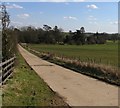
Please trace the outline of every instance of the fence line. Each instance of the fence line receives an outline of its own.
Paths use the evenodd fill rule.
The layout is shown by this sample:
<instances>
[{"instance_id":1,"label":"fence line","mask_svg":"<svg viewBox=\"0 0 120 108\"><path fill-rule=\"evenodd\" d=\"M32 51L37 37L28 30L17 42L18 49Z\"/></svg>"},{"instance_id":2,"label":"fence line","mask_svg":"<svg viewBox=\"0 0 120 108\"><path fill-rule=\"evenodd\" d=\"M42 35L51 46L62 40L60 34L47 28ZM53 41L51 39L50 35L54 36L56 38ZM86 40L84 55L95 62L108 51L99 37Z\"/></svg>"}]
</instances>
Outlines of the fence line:
<instances>
[{"instance_id":1,"label":"fence line","mask_svg":"<svg viewBox=\"0 0 120 108\"><path fill-rule=\"evenodd\" d=\"M16 57L14 57L10 58L10 59L5 61L5 62L0 63L0 83L4 82L6 79L7 77L8 79L8 77L12 72L14 68L15 60Z\"/></svg>"}]
</instances>

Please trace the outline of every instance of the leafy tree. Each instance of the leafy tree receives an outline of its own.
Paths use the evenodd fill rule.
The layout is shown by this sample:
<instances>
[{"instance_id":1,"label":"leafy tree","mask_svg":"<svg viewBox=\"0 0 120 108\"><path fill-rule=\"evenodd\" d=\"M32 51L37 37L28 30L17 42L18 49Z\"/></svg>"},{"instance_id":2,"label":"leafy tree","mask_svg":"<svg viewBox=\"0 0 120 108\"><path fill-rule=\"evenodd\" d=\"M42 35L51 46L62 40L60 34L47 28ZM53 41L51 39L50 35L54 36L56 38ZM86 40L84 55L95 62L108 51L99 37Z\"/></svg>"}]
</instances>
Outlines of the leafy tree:
<instances>
[{"instance_id":1,"label":"leafy tree","mask_svg":"<svg viewBox=\"0 0 120 108\"><path fill-rule=\"evenodd\" d=\"M10 49L8 49L9 45L9 42L7 32L7 27L9 26L10 20L9 15L6 9L6 7L3 3L1 6L1 13L0 11L1 15L1 18L0 16L2 23L2 58L3 62L4 60L9 58L10 54L9 56Z\"/></svg>"},{"instance_id":2,"label":"leafy tree","mask_svg":"<svg viewBox=\"0 0 120 108\"><path fill-rule=\"evenodd\" d=\"M86 32L85 31L84 27L81 27L80 31L82 34Z\"/></svg>"},{"instance_id":3,"label":"leafy tree","mask_svg":"<svg viewBox=\"0 0 120 108\"><path fill-rule=\"evenodd\" d=\"M105 43L107 38L105 36L109 37L108 36L108 33L107 35L104 33L101 34L97 32L98 33L92 34L94 33L85 33L85 31L84 27L81 27L80 30L76 30L76 32L69 31L69 33L67 33L63 32L63 30L57 26L56 26L52 29L50 26L46 25L44 25L42 30L42 28L35 29L34 27L22 27L22 29L18 31L20 35L18 35L20 40L20 42L32 43L36 43L43 44L41 43L50 44L75 44L79 45L90 44L103 44Z\"/></svg>"},{"instance_id":4,"label":"leafy tree","mask_svg":"<svg viewBox=\"0 0 120 108\"><path fill-rule=\"evenodd\" d=\"M70 44L74 44L74 40L71 38L73 38L73 34L71 30L70 30L68 34L66 36L64 40L64 43Z\"/></svg>"},{"instance_id":5,"label":"leafy tree","mask_svg":"<svg viewBox=\"0 0 120 108\"><path fill-rule=\"evenodd\" d=\"M111 39L114 43L118 40L118 34L112 34Z\"/></svg>"},{"instance_id":6,"label":"leafy tree","mask_svg":"<svg viewBox=\"0 0 120 108\"><path fill-rule=\"evenodd\" d=\"M52 38L54 38L56 43L64 42L63 41L62 29L59 29L56 25L53 29L53 33L54 37Z\"/></svg>"},{"instance_id":7,"label":"leafy tree","mask_svg":"<svg viewBox=\"0 0 120 108\"><path fill-rule=\"evenodd\" d=\"M75 34L74 32L73 38L74 42L78 45L83 44L81 45L85 44L85 39L86 39L84 34L85 32L84 26L83 28L82 26L80 30L76 30Z\"/></svg>"},{"instance_id":8,"label":"leafy tree","mask_svg":"<svg viewBox=\"0 0 120 108\"><path fill-rule=\"evenodd\" d=\"M43 29L46 31L52 30L51 29L51 27L47 25L43 25Z\"/></svg>"},{"instance_id":9,"label":"leafy tree","mask_svg":"<svg viewBox=\"0 0 120 108\"><path fill-rule=\"evenodd\" d=\"M0 10L1 17L0 18L2 22L2 61L4 61L14 56L15 54L15 52L17 48L16 45L17 47L16 43L17 44L16 32L13 27L8 28L8 27L10 23L10 16L7 11L6 7L3 3L0 7L1 7L1 12Z\"/></svg>"},{"instance_id":10,"label":"leafy tree","mask_svg":"<svg viewBox=\"0 0 120 108\"><path fill-rule=\"evenodd\" d=\"M87 38L87 44L96 44L96 41L94 36L93 35L88 37Z\"/></svg>"}]
</instances>

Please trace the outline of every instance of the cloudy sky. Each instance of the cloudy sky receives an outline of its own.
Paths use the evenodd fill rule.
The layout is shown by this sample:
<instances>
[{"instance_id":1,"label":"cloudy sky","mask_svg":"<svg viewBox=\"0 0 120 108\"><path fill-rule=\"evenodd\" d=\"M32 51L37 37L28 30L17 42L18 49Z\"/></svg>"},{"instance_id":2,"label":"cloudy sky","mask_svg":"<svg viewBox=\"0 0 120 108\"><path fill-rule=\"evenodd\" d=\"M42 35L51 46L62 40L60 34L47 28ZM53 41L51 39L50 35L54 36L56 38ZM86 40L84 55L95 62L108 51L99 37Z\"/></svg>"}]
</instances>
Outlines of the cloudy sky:
<instances>
[{"instance_id":1,"label":"cloudy sky","mask_svg":"<svg viewBox=\"0 0 120 108\"><path fill-rule=\"evenodd\" d=\"M102 32L118 32L118 4L117 0L106 0L106 2L88 2L88 0L69 0L69 2L67 0L48 0L53 2L36 2L38 1L34 2L15 2L12 0L13 2L9 2L6 0L7 9L10 15L11 21L11 25L18 26L27 26L32 25L36 27L40 27L42 28L44 24L48 24L49 26L53 27L56 25L59 27L63 28L64 31L68 31L70 30L75 31L76 29L80 29L81 26L85 27L86 32L97 32L95 31ZM49 1L47 0L38 0L41 1ZM64 1L63 2L56 2L54 1ZM78 2L70 2L72 1L80 1ZM68 2L64 2L65 1L67 1Z\"/></svg>"}]
</instances>

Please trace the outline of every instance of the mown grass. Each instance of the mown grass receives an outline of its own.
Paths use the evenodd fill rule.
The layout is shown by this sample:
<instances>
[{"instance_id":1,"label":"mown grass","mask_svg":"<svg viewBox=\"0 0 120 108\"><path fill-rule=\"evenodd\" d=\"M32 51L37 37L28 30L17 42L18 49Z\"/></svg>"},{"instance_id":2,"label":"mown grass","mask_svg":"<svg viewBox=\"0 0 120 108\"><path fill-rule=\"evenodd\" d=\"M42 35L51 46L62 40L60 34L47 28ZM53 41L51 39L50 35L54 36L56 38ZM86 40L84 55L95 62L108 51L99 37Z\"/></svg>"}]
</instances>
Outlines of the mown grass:
<instances>
[{"instance_id":1,"label":"mown grass","mask_svg":"<svg viewBox=\"0 0 120 108\"><path fill-rule=\"evenodd\" d=\"M53 53L57 55L71 58L75 58L80 59L80 61L88 62L92 62L93 61L98 64L103 64L112 66L116 66L117 68L118 64L118 44L117 42L115 43L109 41L105 44L99 45L84 45L80 46L74 45L48 45L32 44L28 44L29 47L40 52L48 52Z\"/></svg>"},{"instance_id":2,"label":"mown grass","mask_svg":"<svg viewBox=\"0 0 120 108\"><path fill-rule=\"evenodd\" d=\"M67 104L63 101L64 100L60 97L48 87L46 83L30 68L26 63L23 58L19 53L17 56L16 66L14 71L12 75L3 86L3 96L2 94L3 99L2 103L3 107L10 106L16 106L20 107L22 106L26 107L31 106L67 106Z\"/></svg>"}]
</instances>

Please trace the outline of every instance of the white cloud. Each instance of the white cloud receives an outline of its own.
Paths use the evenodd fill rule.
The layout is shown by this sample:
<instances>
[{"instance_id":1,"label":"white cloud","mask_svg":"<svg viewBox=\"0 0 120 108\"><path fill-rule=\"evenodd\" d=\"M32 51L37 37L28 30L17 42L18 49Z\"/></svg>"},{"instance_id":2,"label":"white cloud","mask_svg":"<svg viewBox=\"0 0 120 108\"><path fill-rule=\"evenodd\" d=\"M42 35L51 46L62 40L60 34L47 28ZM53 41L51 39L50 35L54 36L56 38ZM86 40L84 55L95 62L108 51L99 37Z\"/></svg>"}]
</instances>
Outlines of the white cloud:
<instances>
[{"instance_id":1,"label":"white cloud","mask_svg":"<svg viewBox=\"0 0 120 108\"><path fill-rule=\"evenodd\" d=\"M92 21L96 21L98 19L93 16L91 14L88 18L88 20Z\"/></svg>"},{"instance_id":2,"label":"white cloud","mask_svg":"<svg viewBox=\"0 0 120 108\"><path fill-rule=\"evenodd\" d=\"M75 17L70 16L66 16L62 18L67 19L77 20L77 18Z\"/></svg>"},{"instance_id":3,"label":"white cloud","mask_svg":"<svg viewBox=\"0 0 120 108\"><path fill-rule=\"evenodd\" d=\"M24 24L21 22L15 21L11 21L10 26L14 26L16 28L22 27Z\"/></svg>"},{"instance_id":4,"label":"white cloud","mask_svg":"<svg viewBox=\"0 0 120 108\"><path fill-rule=\"evenodd\" d=\"M19 25L23 25L23 23L14 21L11 21L12 24Z\"/></svg>"},{"instance_id":5,"label":"white cloud","mask_svg":"<svg viewBox=\"0 0 120 108\"><path fill-rule=\"evenodd\" d=\"M117 25L118 23L118 21L113 21L115 22L110 22L110 24L114 24Z\"/></svg>"},{"instance_id":6,"label":"white cloud","mask_svg":"<svg viewBox=\"0 0 120 108\"><path fill-rule=\"evenodd\" d=\"M91 21L88 23L97 25L98 23L95 21Z\"/></svg>"},{"instance_id":7,"label":"white cloud","mask_svg":"<svg viewBox=\"0 0 120 108\"><path fill-rule=\"evenodd\" d=\"M22 9L24 7L14 4L13 3L13 7L16 8Z\"/></svg>"},{"instance_id":8,"label":"white cloud","mask_svg":"<svg viewBox=\"0 0 120 108\"><path fill-rule=\"evenodd\" d=\"M91 24L94 23L90 21L89 23Z\"/></svg>"},{"instance_id":9,"label":"white cloud","mask_svg":"<svg viewBox=\"0 0 120 108\"><path fill-rule=\"evenodd\" d=\"M25 13L26 14L22 14L16 15L20 18L21 18L25 19L29 17L30 17L30 15Z\"/></svg>"},{"instance_id":10,"label":"white cloud","mask_svg":"<svg viewBox=\"0 0 120 108\"><path fill-rule=\"evenodd\" d=\"M87 8L94 9L98 9L98 7L96 5L92 4L91 5L87 5Z\"/></svg>"},{"instance_id":11,"label":"white cloud","mask_svg":"<svg viewBox=\"0 0 120 108\"><path fill-rule=\"evenodd\" d=\"M23 7L19 5L15 4L13 4L7 3L7 6L5 6L9 9L14 9L12 8L18 9L22 9Z\"/></svg>"},{"instance_id":12,"label":"white cloud","mask_svg":"<svg viewBox=\"0 0 120 108\"><path fill-rule=\"evenodd\" d=\"M93 24L97 25L99 23L96 22L97 20L98 19L93 16L91 14L88 18L89 24Z\"/></svg>"}]
</instances>

